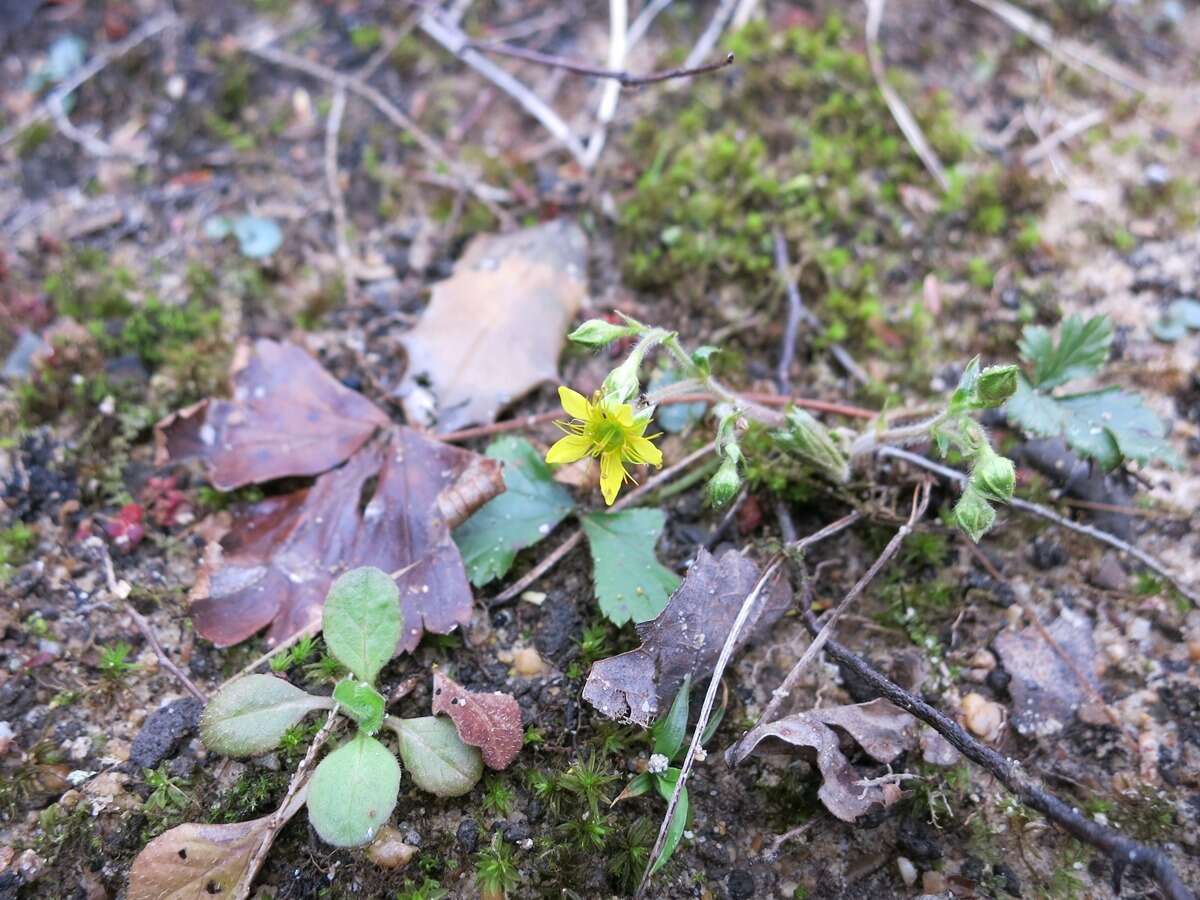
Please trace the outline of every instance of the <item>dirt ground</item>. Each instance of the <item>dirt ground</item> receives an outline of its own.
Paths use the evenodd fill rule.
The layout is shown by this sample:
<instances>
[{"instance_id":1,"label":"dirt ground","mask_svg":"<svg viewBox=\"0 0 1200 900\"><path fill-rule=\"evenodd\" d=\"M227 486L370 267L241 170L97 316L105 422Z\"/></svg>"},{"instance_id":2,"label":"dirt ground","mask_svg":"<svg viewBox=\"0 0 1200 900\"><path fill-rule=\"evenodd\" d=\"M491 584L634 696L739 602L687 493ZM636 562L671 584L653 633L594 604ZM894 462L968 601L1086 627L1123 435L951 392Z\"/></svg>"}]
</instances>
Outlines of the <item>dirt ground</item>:
<instances>
[{"instance_id":1,"label":"dirt ground","mask_svg":"<svg viewBox=\"0 0 1200 900\"><path fill-rule=\"evenodd\" d=\"M222 391L236 342L261 336L300 342L343 382L401 421L402 340L473 235L568 216L589 238L588 294L579 320L619 310L731 351L727 378L741 390L774 393L785 306L768 245L773 224L793 242L802 293L829 330L803 338L789 375L795 394L878 409L936 403L972 355L1014 362L1022 325L1106 313L1117 334L1103 381L1137 390L1167 423L1181 470L1158 465L1103 476L994 419L985 421L1018 468L1018 493L1134 542L1190 585L1200 586L1200 330L1162 341L1152 329L1171 303L1200 295L1200 9L1179 0L1039 0L1023 4L1060 36L1052 53L967 0L894 0L879 33L885 62L952 174L943 193L899 134L870 77L859 4L742 2L751 24L726 28L712 55L736 50L736 63L711 74L624 91L599 164L588 172L508 96L417 29L409 5L378 2L179 2L170 22L71 93L74 140L54 118L33 117L51 87L37 84L64 35L82 39L84 60L173 10L152 0L58 3L0 2L0 400L0 897L123 898L131 861L151 838L182 822L240 822L275 810L304 747L238 763L207 752L196 733L199 708L106 586L99 539L166 653L207 693L266 651L262 638L220 650L194 633L187 607L208 536L247 494L220 495L194 467L156 468L152 424L170 412ZM1200 889L1200 611L1135 562L1081 535L1008 510L977 551L939 515L955 498L943 485L918 532L843 622L839 639L943 710L961 716L968 693L999 704L1006 718L990 742L1070 804L1166 851L1188 885ZM457 799L437 799L404 782L392 824L419 853L400 870L321 843L302 812L280 834L259 877L256 897L471 897L493 833L511 852L518 880L509 897L629 897L636 882L620 866L647 853L665 807L650 795L605 808L597 830L577 792L537 788L598 775L610 800L651 753L643 731L606 720L580 697L591 663L639 643L598 613L587 550L578 548L533 586L545 600L489 607L485 601L540 560L570 525L519 556L508 580L479 590L472 624L394 660L381 677L384 695L416 678L397 708L425 715L434 665L472 689L510 691L520 703L528 741L516 765ZM1012 800L1001 784L967 762L943 770L909 759L903 800L848 825L823 810L816 767L780 743L729 769L720 753L753 723L808 641L798 617L788 616L728 669L729 710L689 785L693 817L676 857L656 878L650 896L680 898L1113 897L1111 861ZM707 506L699 482L656 497L667 518L658 559L682 575L702 544L765 559L779 543L778 500L806 534L845 513L844 495L762 472L732 520ZM1096 692L1061 727L1024 733L999 637L1029 623L1028 610L1064 629ZM466 33L601 65L608 55L606 4L495 0L458 4ZM347 297L324 151L333 84L246 51L263 40L338 73L358 73L494 192L485 202L374 104L351 92L336 157L355 283ZM855 476L872 520L813 550L818 606L835 605L893 534L914 474L893 462ZM669 3L627 61L638 72L679 65L722 2ZM591 132L602 83L569 71L497 58L582 136ZM813 665L792 700L795 710L871 699L834 664ZM283 242L261 259L210 233L209 221L246 212L278 224ZM168 489L182 505L124 547L122 508ZM570 349L561 358L561 383L595 387L615 360ZM668 466L712 437L704 422L662 441ZM839 340L872 377L863 387L831 361L829 343ZM515 403L504 417L558 408L549 383ZM1109 74L1061 61L1079 46L1120 68ZM1121 897L1162 896L1144 875L1127 873ZM518 675L513 653L533 646L545 667ZM31 360L31 349L58 338L53 367ZM556 432L540 425L523 433L544 448ZM805 832L769 853L777 836L808 822ZM599 491L583 486L579 502L599 506Z\"/></svg>"}]
</instances>

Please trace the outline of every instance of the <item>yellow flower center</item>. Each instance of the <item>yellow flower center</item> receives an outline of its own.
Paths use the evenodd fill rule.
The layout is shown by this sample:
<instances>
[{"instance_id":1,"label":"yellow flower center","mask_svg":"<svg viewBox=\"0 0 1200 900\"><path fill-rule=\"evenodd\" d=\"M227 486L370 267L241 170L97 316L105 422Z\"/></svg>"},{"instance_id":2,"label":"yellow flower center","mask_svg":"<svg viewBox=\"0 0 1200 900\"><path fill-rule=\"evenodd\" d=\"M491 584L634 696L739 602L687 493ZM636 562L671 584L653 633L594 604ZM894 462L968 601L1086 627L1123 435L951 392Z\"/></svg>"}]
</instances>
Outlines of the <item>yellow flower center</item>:
<instances>
[{"instance_id":1,"label":"yellow flower center","mask_svg":"<svg viewBox=\"0 0 1200 900\"><path fill-rule=\"evenodd\" d=\"M592 439L601 452L607 452L621 448L625 442L625 431L619 423L604 421L595 426Z\"/></svg>"}]
</instances>

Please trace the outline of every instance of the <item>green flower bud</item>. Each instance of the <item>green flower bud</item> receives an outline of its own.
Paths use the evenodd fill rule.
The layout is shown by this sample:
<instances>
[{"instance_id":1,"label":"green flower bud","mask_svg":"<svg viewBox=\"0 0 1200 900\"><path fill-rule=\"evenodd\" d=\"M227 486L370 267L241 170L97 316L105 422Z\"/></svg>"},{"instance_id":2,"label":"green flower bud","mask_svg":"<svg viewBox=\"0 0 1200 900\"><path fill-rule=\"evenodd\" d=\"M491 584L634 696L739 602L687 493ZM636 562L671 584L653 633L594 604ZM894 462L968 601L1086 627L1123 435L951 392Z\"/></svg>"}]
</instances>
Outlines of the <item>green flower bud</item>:
<instances>
[{"instance_id":1,"label":"green flower bud","mask_svg":"<svg viewBox=\"0 0 1200 900\"><path fill-rule=\"evenodd\" d=\"M788 413L788 425L783 431L776 432L775 437L783 448L818 470L834 483L846 483L850 476L849 464L829 433L822 424L804 410L793 408Z\"/></svg>"},{"instance_id":2,"label":"green flower bud","mask_svg":"<svg viewBox=\"0 0 1200 900\"><path fill-rule=\"evenodd\" d=\"M641 358L639 354L634 353L621 364L610 372L601 385L601 393L621 403L630 403L640 394L640 382L638 376Z\"/></svg>"},{"instance_id":3,"label":"green flower bud","mask_svg":"<svg viewBox=\"0 0 1200 900\"><path fill-rule=\"evenodd\" d=\"M617 325L602 319L591 319L581 325L567 336L573 342L598 349L623 338L637 334L639 329L632 325Z\"/></svg>"},{"instance_id":4,"label":"green flower bud","mask_svg":"<svg viewBox=\"0 0 1200 900\"><path fill-rule=\"evenodd\" d=\"M996 513L986 498L969 483L953 510L956 523L975 543L994 525Z\"/></svg>"},{"instance_id":5,"label":"green flower bud","mask_svg":"<svg viewBox=\"0 0 1200 900\"><path fill-rule=\"evenodd\" d=\"M711 505L716 508L724 507L735 497L742 484L736 463L727 458L718 469L707 485L708 498Z\"/></svg>"},{"instance_id":6,"label":"green flower bud","mask_svg":"<svg viewBox=\"0 0 1200 900\"><path fill-rule=\"evenodd\" d=\"M979 456L971 473L970 484L989 500L1005 503L1011 500L1015 485L1015 471L1012 461L995 453L991 448L985 445Z\"/></svg>"},{"instance_id":7,"label":"green flower bud","mask_svg":"<svg viewBox=\"0 0 1200 900\"><path fill-rule=\"evenodd\" d=\"M979 408L994 408L1003 405L1017 390L1018 366L1010 365L988 367L980 373L974 385L973 405Z\"/></svg>"}]
</instances>

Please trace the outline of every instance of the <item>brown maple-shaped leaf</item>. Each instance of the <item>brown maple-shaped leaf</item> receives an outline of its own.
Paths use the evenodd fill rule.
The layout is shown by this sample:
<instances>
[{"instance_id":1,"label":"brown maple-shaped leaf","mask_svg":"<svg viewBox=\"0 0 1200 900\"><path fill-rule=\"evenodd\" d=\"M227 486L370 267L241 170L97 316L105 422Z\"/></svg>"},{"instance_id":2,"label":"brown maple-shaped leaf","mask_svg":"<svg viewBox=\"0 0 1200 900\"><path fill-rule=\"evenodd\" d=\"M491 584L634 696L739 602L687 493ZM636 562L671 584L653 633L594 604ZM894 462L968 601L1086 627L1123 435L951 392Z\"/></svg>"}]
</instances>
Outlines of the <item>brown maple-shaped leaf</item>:
<instances>
[{"instance_id":1,"label":"brown maple-shaped leaf","mask_svg":"<svg viewBox=\"0 0 1200 900\"><path fill-rule=\"evenodd\" d=\"M379 428L388 426L389 418L365 397L343 386L304 350L293 344L260 339L252 345L240 344L231 370L232 400L210 399L171 414L156 426L157 465L194 458L201 460L214 487L225 491L282 477L315 475L328 470L352 456Z\"/></svg>"},{"instance_id":2,"label":"brown maple-shaped leaf","mask_svg":"<svg viewBox=\"0 0 1200 900\"><path fill-rule=\"evenodd\" d=\"M235 513L231 529L219 543L211 546L192 596L191 612L198 633L222 647L237 643L269 625L268 642L271 646L317 623L329 585L340 573L367 564L396 574L405 624L398 651L415 649L425 631L443 634L470 620L473 595L451 530L470 512L504 490L498 462L428 438L403 426L383 433L352 456L345 465L318 477L307 489L253 503Z\"/></svg>"},{"instance_id":3,"label":"brown maple-shaped leaf","mask_svg":"<svg viewBox=\"0 0 1200 900\"><path fill-rule=\"evenodd\" d=\"M433 692L432 711L436 714L446 714L451 718L460 737L465 743L479 748L484 762L490 768L498 770L506 768L518 755L524 740L520 709L515 698L508 694L499 692L471 692L440 672L435 672L433 678Z\"/></svg>"},{"instance_id":4,"label":"brown maple-shaped leaf","mask_svg":"<svg viewBox=\"0 0 1200 900\"><path fill-rule=\"evenodd\" d=\"M410 422L433 425L441 432L495 420L499 411L544 381L557 379L557 361L569 327L586 293L586 236L576 223L558 220L503 235L481 235L471 241L450 278L433 287L431 300L419 323L403 339L409 360L404 379L397 391Z\"/></svg>"},{"instance_id":5,"label":"brown maple-shaped leaf","mask_svg":"<svg viewBox=\"0 0 1200 900\"><path fill-rule=\"evenodd\" d=\"M710 674L742 604L759 579L758 565L731 549L718 559L702 548L686 577L657 618L635 626L644 643L637 649L595 663L583 691L583 697L605 716L648 726L675 694L686 675L691 675L693 683ZM738 642L739 647L761 634L789 608L792 592L782 575L771 582L755 602Z\"/></svg>"}]
</instances>

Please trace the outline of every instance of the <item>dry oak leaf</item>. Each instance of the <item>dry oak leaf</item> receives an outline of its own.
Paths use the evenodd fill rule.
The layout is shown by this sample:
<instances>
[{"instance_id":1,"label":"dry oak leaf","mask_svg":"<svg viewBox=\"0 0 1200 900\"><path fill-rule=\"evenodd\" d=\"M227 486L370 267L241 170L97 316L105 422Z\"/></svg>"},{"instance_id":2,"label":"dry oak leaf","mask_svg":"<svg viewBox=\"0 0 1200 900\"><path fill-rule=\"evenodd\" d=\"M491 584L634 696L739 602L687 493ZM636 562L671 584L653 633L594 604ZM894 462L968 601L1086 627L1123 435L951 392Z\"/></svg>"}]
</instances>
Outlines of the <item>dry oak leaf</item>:
<instances>
[{"instance_id":1,"label":"dry oak leaf","mask_svg":"<svg viewBox=\"0 0 1200 900\"><path fill-rule=\"evenodd\" d=\"M473 424L493 422L502 409L541 383L557 379L557 362L567 331L586 294L587 237L575 222L557 220L503 235L479 235L468 246L449 279L433 286L431 300L419 323L402 338L408 357L408 367L396 394L403 401L407 420L449 431Z\"/></svg>"},{"instance_id":2,"label":"dry oak leaf","mask_svg":"<svg viewBox=\"0 0 1200 900\"><path fill-rule=\"evenodd\" d=\"M918 724L915 718L882 698L864 704L816 709L783 718L754 728L733 748L736 753L729 763L736 765L752 752L764 738L775 737L793 745L814 749L823 781L818 796L829 811L843 821L852 822L878 804L888 805L895 800L895 792L885 792L883 785L864 783L864 777L849 762L841 749L838 734L829 726L833 725L848 732L867 754L880 763L892 763L904 750L916 747L918 736Z\"/></svg>"},{"instance_id":3,"label":"dry oak leaf","mask_svg":"<svg viewBox=\"0 0 1200 900\"><path fill-rule=\"evenodd\" d=\"M435 672L433 678L433 692L432 711L436 714L445 714L451 718L460 737L464 742L480 749L484 763L490 768L497 770L505 769L515 759L523 745L524 737L520 709L515 698L508 694L497 692L486 693L469 691L442 673Z\"/></svg>"},{"instance_id":4,"label":"dry oak leaf","mask_svg":"<svg viewBox=\"0 0 1200 900\"><path fill-rule=\"evenodd\" d=\"M298 345L261 339L239 345L231 370L232 400L212 398L166 416L156 427L156 465L196 458L201 461L213 486L223 491L284 477L317 475L338 465L360 448L380 428L391 424L387 416L366 398L342 385Z\"/></svg>"},{"instance_id":5,"label":"dry oak leaf","mask_svg":"<svg viewBox=\"0 0 1200 900\"><path fill-rule=\"evenodd\" d=\"M659 617L635 626L644 643L637 649L595 663L583 691L583 697L607 717L649 725L675 694L686 675L691 675L693 684L710 673L747 595L752 591L759 578L758 565L732 549L717 559L702 548L682 584L676 589ZM738 647L759 636L786 612L791 603L791 591L786 579L779 575L757 598L738 642Z\"/></svg>"}]
</instances>

